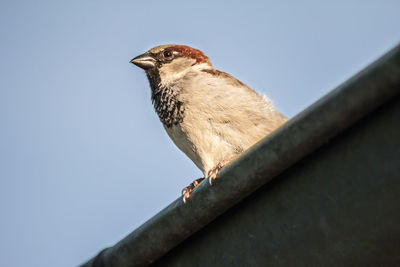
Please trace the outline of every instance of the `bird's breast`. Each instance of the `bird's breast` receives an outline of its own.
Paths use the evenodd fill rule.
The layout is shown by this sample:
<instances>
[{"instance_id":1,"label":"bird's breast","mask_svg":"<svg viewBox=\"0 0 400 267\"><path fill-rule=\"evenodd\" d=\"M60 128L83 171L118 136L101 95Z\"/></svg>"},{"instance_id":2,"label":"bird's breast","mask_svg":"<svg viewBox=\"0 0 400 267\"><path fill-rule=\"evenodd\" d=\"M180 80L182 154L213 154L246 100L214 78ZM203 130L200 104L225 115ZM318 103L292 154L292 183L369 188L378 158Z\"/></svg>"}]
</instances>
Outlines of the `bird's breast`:
<instances>
[{"instance_id":1,"label":"bird's breast","mask_svg":"<svg viewBox=\"0 0 400 267\"><path fill-rule=\"evenodd\" d=\"M166 127L164 124L164 127L167 133L177 147L189 157L195 164L198 168L204 172L204 168L202 160L198 152L197 145L195 144L194 143L192 139L192 135L191 131L186 131L188 130L181 126L183 126L180 122L180 124L173 125L170 127Z\"/></svg>"}]
</instances>

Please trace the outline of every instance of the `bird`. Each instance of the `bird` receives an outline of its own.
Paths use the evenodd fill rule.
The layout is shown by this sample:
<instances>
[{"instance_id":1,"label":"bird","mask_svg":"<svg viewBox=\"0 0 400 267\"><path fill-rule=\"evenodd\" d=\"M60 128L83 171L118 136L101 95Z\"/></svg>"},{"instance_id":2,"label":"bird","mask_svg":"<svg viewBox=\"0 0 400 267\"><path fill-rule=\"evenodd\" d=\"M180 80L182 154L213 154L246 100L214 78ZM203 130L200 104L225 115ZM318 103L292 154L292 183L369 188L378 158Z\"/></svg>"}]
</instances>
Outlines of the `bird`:
<instances>
[{"instance_id":1,"label":"bird","mask_svg":"<svg viewBox=\"0 0 400 267\"><path fill-rule=\"evenodd\" d=\"M151 91L151 100L155 110L168 135L179 149L185 153L203 173L204 177L195 180L188 186L182 189L182 194L184 203L190 197L190 193L206 178L212 183L221 169L246 150L264 137L270 134L287 121L287 117L278 111L267 96L262 96L245 84L227 73L213 68L209 59L201 50L184 45L168 44L154 47L142 54L132 59L131 63L145 70Z\"/></svg>"}]
</instances>

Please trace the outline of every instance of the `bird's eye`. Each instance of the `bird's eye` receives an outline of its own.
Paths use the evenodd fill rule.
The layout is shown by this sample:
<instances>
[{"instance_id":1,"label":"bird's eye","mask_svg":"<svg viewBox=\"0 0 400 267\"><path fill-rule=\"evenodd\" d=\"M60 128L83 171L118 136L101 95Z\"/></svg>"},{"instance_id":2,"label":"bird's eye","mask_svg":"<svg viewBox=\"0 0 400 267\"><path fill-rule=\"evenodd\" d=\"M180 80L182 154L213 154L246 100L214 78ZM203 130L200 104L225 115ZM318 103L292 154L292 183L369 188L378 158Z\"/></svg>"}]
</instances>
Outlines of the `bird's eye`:
<instances>
[{"instance_id":1,"label":"bird's eye","mask_svg":"<svg viewBox=\"0 0 400 267\"><path fill-rule=\"evenodd\" d=\"M168 50L165 50L163 54L165 58L169 58L172 57L173 54L172 51Z\"/></svg>"}]
</instances>

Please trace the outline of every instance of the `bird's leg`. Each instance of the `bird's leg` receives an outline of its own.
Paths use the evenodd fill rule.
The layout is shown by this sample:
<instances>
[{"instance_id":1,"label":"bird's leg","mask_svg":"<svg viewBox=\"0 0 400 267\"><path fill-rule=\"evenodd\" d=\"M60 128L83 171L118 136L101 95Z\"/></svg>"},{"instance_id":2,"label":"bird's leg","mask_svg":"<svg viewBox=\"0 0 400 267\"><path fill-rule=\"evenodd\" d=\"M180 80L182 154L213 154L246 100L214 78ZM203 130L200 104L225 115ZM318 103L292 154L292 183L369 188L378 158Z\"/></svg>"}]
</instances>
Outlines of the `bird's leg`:
<instances>
[{"instance_id":1,"label":"bird's leg","mask_svg":"<svg viewBox=\"0 0 400 267\"><path fill-rule=\"evenodd\" d=\"M212 185L212 182L216 177L220 170L235 158L237 156L234 156L230 158L222 161L220 162L214 167L208 171L208 177L210 185Z\"/></svg>"},{"instance_id":2,"label":"bird's leg","mask_svg":"<svg viewBox=\"0 0 400 267\"><path fill-rule=\"evenodd\" d=\"M205 179L206 178L199 178L195 180L190 184L190 185L182 189L183 202L186 203L186 198L187 200L190 196L190 194L193 190L193 189L199 185L201 181Z\"/></svg>"}]
</instances>

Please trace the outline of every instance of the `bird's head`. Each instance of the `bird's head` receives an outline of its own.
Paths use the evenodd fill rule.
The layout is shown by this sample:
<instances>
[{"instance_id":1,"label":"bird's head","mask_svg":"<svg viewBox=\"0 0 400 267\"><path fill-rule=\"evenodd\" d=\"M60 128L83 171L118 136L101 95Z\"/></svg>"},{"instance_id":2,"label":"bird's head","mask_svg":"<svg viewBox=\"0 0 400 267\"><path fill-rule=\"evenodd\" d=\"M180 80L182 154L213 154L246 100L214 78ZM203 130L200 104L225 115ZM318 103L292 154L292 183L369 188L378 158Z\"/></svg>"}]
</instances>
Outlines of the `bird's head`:
<instances>
[{"instance_id":1,"label":"bird's head","mask_svg":"<svg viewBox=\"0 0 400 267\"><path fill-rule=\"evenodd\" d=\"M167 86L184 77L188 72L208 68L213 68L207 56L205 56L203 52L197 49L183 45L162 45L153 48L143 54L133 58L130 62L145 70L150 82L151 87L160 85Z\"/></svg>"}]
</instances>

